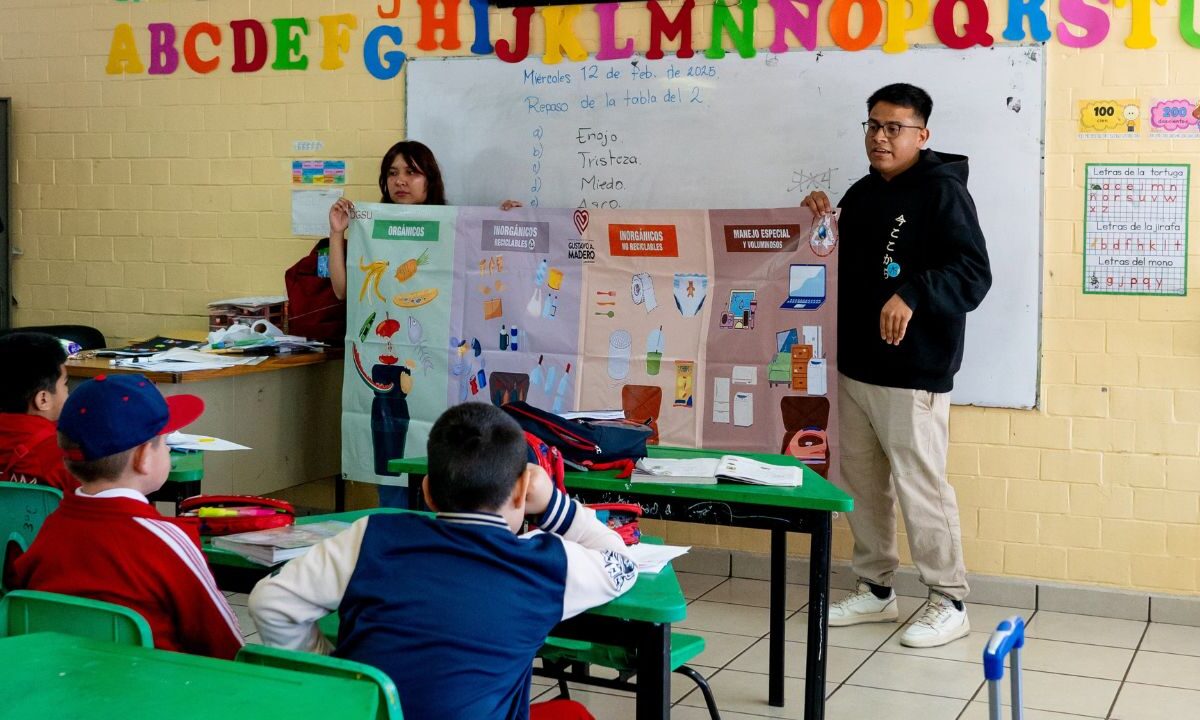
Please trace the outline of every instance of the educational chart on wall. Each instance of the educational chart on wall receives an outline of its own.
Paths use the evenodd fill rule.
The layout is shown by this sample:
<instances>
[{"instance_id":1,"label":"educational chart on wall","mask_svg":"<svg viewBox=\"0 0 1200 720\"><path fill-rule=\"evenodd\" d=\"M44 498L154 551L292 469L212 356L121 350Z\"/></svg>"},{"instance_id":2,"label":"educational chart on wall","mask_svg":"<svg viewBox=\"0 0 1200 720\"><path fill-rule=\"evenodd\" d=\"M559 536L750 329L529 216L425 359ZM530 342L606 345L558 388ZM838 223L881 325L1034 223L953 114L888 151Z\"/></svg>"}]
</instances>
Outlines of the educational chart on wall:
<instances>
[{"instance_id":1,"label":"educational chart on wall","mask_svg":"<svg viewBox=\"0 0 1200 720\"><path fill-rule=\"evenodd\" d=\"M1142 112L1138 99L1123 99L1079 100L1077 104L1078 134L1079 139L1094 139L1127 140L1139 139L1142 131Z\"/></svg>"},{"instance_id":2,"label":"educational chart on wall","mask_svg":"<svg viewBox=\"0 0 1200 720\"><path fill-rule=\"evenodd\" d=\"M446 407L462 402L504 403L520 399L549 411L622 410L627 419L651 425L653 443L789 453L828 477L836 447L836 355L837 235L832 223L818 222L803 208L756 210L570 210L425 207L358 203L349 231L347 364L343 393L343 472L348 479L389 484L407 481L386 471L388 459L424 455L430 425Z\"/></svg>"},{"instance_id":3,"label":"educational chart on wall","mask_svg":"<svg viewBox=\"0 0 1200 720\"><path fill-rule=\"evenodd\" d=\"M1041 185L1043 142L1044 49L1034 46L998 46L983 50L917 49L895 55L876 50L764 53L754 60L633 56L624 61L563 63L550 68L534 58L517 64L478 58L419 59L407 64L407 96L422 99L407 106L407 133L432 147L442 166L469 169L446 175L446 195L453 204L486 205L513 197L532 207L598 210L674 208L762 208L796 206L812 190L826 191L834 201L868 171L862 128L869 94L890 82L909 82L925 88L934 97L930 148L970 157L969 187L988 243L994 285L980 307L969 315L963 368L955 379L954 402L1031 408L1036 403L1041 279Z\"/></svg>"},{"instance_id":4,"label":"educational chart on wall","mask_svg":"<svg viewBox=\"0 0 1200 720\"><path fill-rule=\"evenodd\" d=\"M1193 100L1183 97L1153 98L1150 103L1150 138L1155 139L1200 139L1200 120L1197 116L1197 103Z\"/></svg>"},{"instance_id":5,"label":"educational chart on wall","mask_svg":"<svg viewBox=\"0 0 1200 720\"><path fill-rule=\"evenodd\" d=\"M1085 293L1109 294L1187 295L1187 255L1190 166L1185 164L1087 164L1085 184L1084 265L1083 289Z\"/></svg>"}]
</instances>

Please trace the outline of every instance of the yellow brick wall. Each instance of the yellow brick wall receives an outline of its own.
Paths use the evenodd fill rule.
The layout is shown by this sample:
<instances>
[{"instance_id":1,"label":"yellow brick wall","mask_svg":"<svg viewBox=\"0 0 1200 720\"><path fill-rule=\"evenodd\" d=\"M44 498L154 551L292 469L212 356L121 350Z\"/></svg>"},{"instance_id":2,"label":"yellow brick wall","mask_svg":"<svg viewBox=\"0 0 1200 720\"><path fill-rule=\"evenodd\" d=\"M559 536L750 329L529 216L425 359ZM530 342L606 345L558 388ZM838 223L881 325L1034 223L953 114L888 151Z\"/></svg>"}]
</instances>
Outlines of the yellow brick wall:
<instances>
[{"instance_id":1,"label":"yellow brick wall","mask_svg":"<svg viewBox=\"0 0 1200 720\"><path fill-rule=\"evenodd\" d=\"M282 270L308 250L311 241L290 235L288 182L293 140L321 140L325 149L311 156L348 160L349 197L374 200L378 157L404 133L404 82L375 80L363 68L360 50L367 30L385 22L402 26L410 55L419 34L418 7L405 0L398 21L378 20L372 0L294 0L289 4L248 4L243 0L119 2L115 0L0 0L0 95L14 98L12 243L23 253L13 264L17 324L83 322L116 339L202 327L205 302L221 296L282 292ZM1200 592L1200 307L1195 270L1187 298L1086 297L1081 294L1081 179L1085 162L1191 162L1200 160L1200 142L1108 142L1075 138L1074 110L1077 99L1136 96L1142 99L1196 91L1200 54L1178 37L1178 0L1151 9L1156 48L1127 50L1130 9L1112 9L1112 30L1102 46L1080 51L1049 42L1046 111L1045 220L1040 404L1036 411L955 407L948 469L959 496L969 570L1188 593ZM148 22L186 26L203 19L223 27L222 68L206 77L182 67L169 76L106 76L104 69L114 26L131 23L145 62ZM305 16L313 27L303 45L311 64L307 71L230 73L228 21L249 16L265 23L277 16ZM355 14L359 21L342 71L320 71L320 14ZM673 541L764 551L767 537L754 531L675 525L663 529ZM646 47L647 12L638 3L620 10L619 26ZM759 8L756 47L766 47L773 35L772 11L765 1ZM1005 0L989 0L991 33L998 39L1007 20ZM597 48L595 15L585 11L577 27L588 48ZM695 48L706 48L710 8L697 7ZM464 52L474 32L466 2L459 7ZM493 36L512 36L511 15L494 13ZM847 557L851 539L842 520L834 534L839 557ZM937 42L929 25L909 35L910 44ZM1193 213L1191 261L1196 262L1198 215ZM823 22L831 3L823 2L821 45L831 44ZM535 16L533 49L540 52L542 30ZM1057 3L1050 3L1052 30L1058 21ZM808 542L798 537L792 547L802 553Z\"/></svg>"}]
</instances>

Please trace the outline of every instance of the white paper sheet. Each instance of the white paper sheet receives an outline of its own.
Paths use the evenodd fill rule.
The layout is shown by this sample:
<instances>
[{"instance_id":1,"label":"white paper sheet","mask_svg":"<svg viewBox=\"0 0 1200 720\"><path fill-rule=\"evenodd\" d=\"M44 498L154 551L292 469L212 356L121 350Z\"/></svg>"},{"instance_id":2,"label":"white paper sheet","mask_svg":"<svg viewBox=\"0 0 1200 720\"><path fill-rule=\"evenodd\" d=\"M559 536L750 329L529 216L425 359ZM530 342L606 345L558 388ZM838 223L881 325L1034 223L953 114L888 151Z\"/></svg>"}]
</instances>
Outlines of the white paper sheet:
<instances>
[{"instance_id":1,"label":"white paper sheet","mask_svg":"<svg viewBox=\"0 0 1200 720\"><path fill-rule=\"evenodd\" d=\"M176 431L167 435L166 440L168 446L175 449L214 451L248 450L252 448L225 440L208 436L188 434Z\"/></svg>"},{"instance_id":2,"label":"white paper sheet","mask_svg":"<svg viewBox=\"0 0 1200 720\"><path fill-rule=\"evenodd\" d=\"M690 550L690 546L678 546L641 543L627 547L626 551L630 558L638 563L639 572L650 574L655 574L662 571L670 561L685 554Z\"/></svg>"},{"instance_id":3,"label":"white paper sheet","mask_svg":"<svg viewBox=\"0 0 1200 720\"><path fill-rule=\"evenodd\" d=\"M325 190L292 190L292 201L291 224L293 234L323 237L329 233L329 210L333 203L344 194L342 189L327 189Z\"/></svg>"}]
</instances>

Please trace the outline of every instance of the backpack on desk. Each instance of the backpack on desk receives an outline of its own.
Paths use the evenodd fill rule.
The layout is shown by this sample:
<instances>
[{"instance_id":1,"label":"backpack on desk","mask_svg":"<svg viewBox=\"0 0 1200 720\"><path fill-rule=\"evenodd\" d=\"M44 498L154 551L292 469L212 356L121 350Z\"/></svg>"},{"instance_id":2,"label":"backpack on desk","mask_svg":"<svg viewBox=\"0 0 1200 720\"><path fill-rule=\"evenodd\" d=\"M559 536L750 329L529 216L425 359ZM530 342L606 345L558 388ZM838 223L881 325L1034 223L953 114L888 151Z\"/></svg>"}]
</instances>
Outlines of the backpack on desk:
<instances>
[{"instance_id":1,"label":"backpack on desk","mask_svg":"<svg viewBox=\"0 0 1200 720\"><path fill-rule=\"evenodd\" d=\"M288 302L288 333L336 345L343 345L346 332L346 301L337 299L328 275L328 256L329 238L324 238L315 245L309 254L299 260L285 272L285 285ZM322 263L326 264L324 275L318 271Z\"/></svg>"}]
</instances>

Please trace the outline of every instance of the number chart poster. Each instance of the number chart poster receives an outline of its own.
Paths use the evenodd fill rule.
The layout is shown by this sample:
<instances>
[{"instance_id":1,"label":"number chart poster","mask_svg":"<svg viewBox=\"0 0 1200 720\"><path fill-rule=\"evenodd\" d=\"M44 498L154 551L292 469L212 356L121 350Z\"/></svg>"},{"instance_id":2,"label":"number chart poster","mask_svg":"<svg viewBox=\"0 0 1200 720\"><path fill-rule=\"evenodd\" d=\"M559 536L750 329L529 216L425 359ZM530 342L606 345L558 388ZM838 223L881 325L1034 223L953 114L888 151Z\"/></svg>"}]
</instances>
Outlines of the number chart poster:
<instances>
[{"instance_id":1,"label":"number chart poster","mask_svg":"<svg viewBox=\"0 0 1200 720\"><path fill-rule=\"evenodd\" d=\"M348 353L343 389L343 473L348 479L396 485L408 480L387 470L388 459L425 455L429 428L444 409L457 403L525 401L549 411L623 410L627 419L649 424L657 444L792 454L828 478L836 463L836 357L837 237L833 227L816 221L806 209L681 211L458 208L361 203L350 225L347 259Z\"/></svg>"},{"instance_id":2,"label":"number chart poster","mask_svg":"<svg viewBox=\"0 0 1200 720\"><path fill-rule=\"evenodd\" d=\"M1084 265L1083 292L1099 294L1187 295L1187 255L1190 166L1185 164L1087 164L1086 169L1084 227Z\"/></svg>"}]
</instances>

